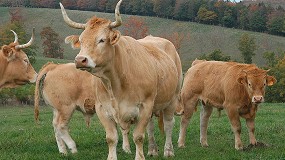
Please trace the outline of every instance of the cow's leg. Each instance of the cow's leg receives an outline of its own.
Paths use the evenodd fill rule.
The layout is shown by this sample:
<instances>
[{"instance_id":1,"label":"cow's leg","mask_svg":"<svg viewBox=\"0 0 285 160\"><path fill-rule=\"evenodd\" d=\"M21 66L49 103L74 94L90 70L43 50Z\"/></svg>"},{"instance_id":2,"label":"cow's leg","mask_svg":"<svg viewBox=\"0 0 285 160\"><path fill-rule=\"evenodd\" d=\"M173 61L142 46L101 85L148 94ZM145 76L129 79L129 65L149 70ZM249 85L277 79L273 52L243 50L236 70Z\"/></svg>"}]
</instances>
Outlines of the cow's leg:
<instances>
[{"instance_id":1,"label":"cow's leg","mask_svg":"<svg viewBox=\"0 0 285 160\"><path fill-rule=\"evenodd\" d=\"M200 113L200 142L203 147L208 147L207 139L207 135L208 123L210 117L213 110L213 108L209 106L203 105L202 106L202 111Z\"/></svg>"},{"instance_id":2,"label":"cow's leg","mask_svg":"<svg viewBox=\"0 0 285 160\"><path fill-rule=\"evenodd\" d=\"M166 136L166 140L164 148L164 155L165 157L169 157L174 156L174 153L172 141L172 132L175 120L174 121L174 117L175 107L177 107L173 105L169 105L163 112L163 116L164 128Z\"/></svg>"},{"instance_id":3,"label":"cow's leg","mask_svg":"<svg viewBox=\"0 0 285 160\"><path fill-rule=\"evenodd\" d=\"M74 111L73 107L70 106L66 107L62 107L65 108L69 108L65 110L63 108L60 112L59 110L58 113L57 123L56 127L61 139L64 141L67 146L71 151L71 153L77 153L77 150L76 145L74 141L69 134L68 128L68 124L71 117Z\"/></svg>"},{"instance_id":4,"label":"cow's leg","mask_svg":"<svg viewBox=\"0 0 285 160\"><path fill-rule=\"evenodd\" d=\"M234 133L235 137L235 147L237 150L241 150L243 147L240 136L241 132L241 126L240 117L237 109L232 106L230 106L234 108L232 109L229 107L225 107L227 108L226 112L227 110L228 117L230 121L232 129Z\"/></svg>"},{"instance_id":5,"label":"cow's leg","mask_svg":"<svg viewBox=\"0 0 285 160\"><path fill-rule=\"evenodd\" d=\"M122 147L124 151L125 152L129 154L131 153L129 141L128 136L130 130L129 129L129 128L124 130L121 128L120 127L123 138L123 142Z\"/></svg>"},{"instance_id":6,"label":"cow's leg","mask_svg":"<svg viewBox=\"0 0 285 160\"><path fill-rule=\"evenodd\" d=\"M140 118L133 132L133 139L136 146L136 154L135 159L138 160L143 160L145 159L143 151L143 141L144 143L145 134L144 133L148 123L152 115L153 101L150 100L150 101L143 103L143 105L140 109L140 114L139 116Z\"/></svg>"},{"instance_id":7,"label":"cow's leg","mask_svg":"<svg viewBox=\"0 0 285 160\"><path fill-rule=\"evenodd\" d=\"M180 129L179 137L178 142L178 147L181 148L185 147L185 144L186 130L190 120L194 112L198 102L198 97L193 95L192 97L188 99L184 99L184 114L181 116Z\"/></svg>"},{"instance_id":8,"label":"cow's leg","mask_svg":"<svg viewBox=\"0 0 285 160\"><path fill-rule=\"evenodd\" d=\"M67 154L66 147L63 140L61 138L58 130L57 130L59 115L58 111L55 108L53 111L53 124L55 136L59 151L59 152L63 154Z\"/></svg>"},{"instance_id":9,"label":"cow's leg","mask_svg":"<svg viewBox=\"0 0 285 160\"><path fill-rule=\"evenodd\" d=\"M148 140L149 144L148 145L148 155L151 156L157 156L158 154L158 150L157 145L155 141L154 132L154 126L153 117L152 117L149 122L147 126Z\"/></svg>"},{"instance_id":10,"label":"cow's leg","mask_svg":"<svg viewBox=\"0 0 285 160\"><path fill-rule=\"evenodd\" d=\"M249 118L251 119L246 119L246 122L249 134L250 142L250 144L255 145L257 144L257 141L254 134L255 129L254 118Z\"/></svg>"},{"instance_id":11,"label":"cow's leg","mask_svg":"<svg viewBox=\"0 0 285 160\"><path fill-rule=\"evenodd\" d=\"M116 149L118 141L118 135L116 125L117 124L106 115L104 110L100 108L101 109L96 109L96 112L99 119L105 130L106 134L106 140L108 145L109 151L107 160L117 160L117 154Z\"/></svg>"}]
</instances>

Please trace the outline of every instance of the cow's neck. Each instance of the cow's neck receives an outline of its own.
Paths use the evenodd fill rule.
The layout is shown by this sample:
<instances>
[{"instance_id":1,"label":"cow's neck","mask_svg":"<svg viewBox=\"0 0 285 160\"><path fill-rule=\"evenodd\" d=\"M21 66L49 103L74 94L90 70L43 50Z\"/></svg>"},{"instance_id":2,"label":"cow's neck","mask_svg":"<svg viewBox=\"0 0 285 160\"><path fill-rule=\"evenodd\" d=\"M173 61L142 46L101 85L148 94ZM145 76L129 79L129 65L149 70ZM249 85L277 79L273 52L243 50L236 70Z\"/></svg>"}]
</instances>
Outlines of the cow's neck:
<instances>
[{"instance_id":1,"label":"cow's neck","mask_svg":"<svg viewBox=\"0 0 285 160\"><path fill-rule=\"evenodd\" d=\"M5 83L2 81L4 81L3 77L4 79L4 75L6 68L6 67L8 63L6 59L6 57L5 59L0 51L0 86L1 86Z\"/></svg>"}]
</instances>

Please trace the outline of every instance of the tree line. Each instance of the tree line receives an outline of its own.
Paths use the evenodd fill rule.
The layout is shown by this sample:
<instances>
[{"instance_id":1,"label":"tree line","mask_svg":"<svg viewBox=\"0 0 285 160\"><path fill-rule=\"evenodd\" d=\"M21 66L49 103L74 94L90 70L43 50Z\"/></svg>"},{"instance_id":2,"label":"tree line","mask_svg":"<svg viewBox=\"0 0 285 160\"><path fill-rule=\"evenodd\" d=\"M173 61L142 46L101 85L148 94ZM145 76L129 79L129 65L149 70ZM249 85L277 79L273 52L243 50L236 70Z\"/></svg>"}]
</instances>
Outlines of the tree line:
<instances>
[{"instance_id":1,"label":"tree line","mask_svg":"<svg viewBox=\"0 0 285 160\"><path fill-rule=\"evenodd\" d=\"M236 3L230 1L212 0L124 0L120 9L121 13L133 15L155 16L174 19L182 21L191 21L205 24L218 25L231 28L237 28L259 32L265 32L271 34L282 36L285 36L284 30L284 10L281 6L277 7L273 7L262 2L260 3L254 3L247 5L242 2ZM20 7L18 6L30 7L59 8L58 2L61 2L67 9L83 10L103 12L114 12L114 10L117 0L43 0L17 0L13 1L7 0L0 1L0 6L13 7Z\"/></svg>"}]
</instances>

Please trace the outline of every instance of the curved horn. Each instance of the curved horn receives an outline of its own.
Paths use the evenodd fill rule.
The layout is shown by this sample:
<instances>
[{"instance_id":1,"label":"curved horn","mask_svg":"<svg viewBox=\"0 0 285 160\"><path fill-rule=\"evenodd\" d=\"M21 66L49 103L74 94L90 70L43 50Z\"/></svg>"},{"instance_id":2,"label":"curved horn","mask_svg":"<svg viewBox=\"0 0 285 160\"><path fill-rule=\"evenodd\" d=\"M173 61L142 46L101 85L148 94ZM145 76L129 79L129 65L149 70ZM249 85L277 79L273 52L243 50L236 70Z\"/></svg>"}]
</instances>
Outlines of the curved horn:
<instances>
[{"instance_id":1,"label":"curved horn","mask_svg":"<svg viewBox=\"0 0 285 160\"><path fill-rule=\"evenodd\" d=\"M18 41L18 37L16 33L12 30L9 31L13 32L15 39L14 38L14 43L17 43Z\"/></svg>"},{"instance_id":2,"label":"curved horn","mask_svg":"<svg viewBox=\"0 0 285 160\"><path fill-rule=\"evenodd\" d=\"M17 49L21 49L26 48L32 45L32 44L34 40L34 33L35 35L34 31L35 33L35 28L33 28L32 33L31 39L30 39L28 43L20 45L16 45L15 48Z\"/></svg>"},{"instance_id":3,"label":"curved horn","mask_svg":"<svg viewBox=\"0 0 285 160\"><path fill-rule=\"evenodd\" d=\"M117 3L115 11L115 15L116 21L111 23L110 23L109 27L111 28L115 28L120 26L122 23L122 21L119 10L121 2L123 1L121 0Z\"/></svg>"},{"instance_id":4,"label":"curved horn","mask_svg":"<svg viewBox=\"0 0 285 160\"><path fill-rule=\"evenodd\" d=\"M64 20L70 27L78 29L85 29L86 24L78 23L73 21L68 17L66 12L62 4L60 3L59 2L61 9Z\"/></svg>"}]
</instances>

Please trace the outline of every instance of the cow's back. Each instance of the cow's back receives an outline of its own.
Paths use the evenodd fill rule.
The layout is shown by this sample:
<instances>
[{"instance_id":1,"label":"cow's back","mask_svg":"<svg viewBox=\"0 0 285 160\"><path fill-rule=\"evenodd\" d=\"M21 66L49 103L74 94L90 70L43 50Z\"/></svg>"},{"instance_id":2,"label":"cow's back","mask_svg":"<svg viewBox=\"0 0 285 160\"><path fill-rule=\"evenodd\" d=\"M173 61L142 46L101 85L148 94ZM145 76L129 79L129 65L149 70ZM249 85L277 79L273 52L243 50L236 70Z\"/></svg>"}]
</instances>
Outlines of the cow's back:
<instances>
[{"instance_id":1,"label":"cow's back","mask_svg":"<svg viewBox=\"0 0 285 160\"><path fill-rule=\"evenodd\" d=\"M178 94L180 90L182 83L182 70L180 58L177 52L175 47L171 42L166 39L158 37L148 36L144 38L139 40L138 40L140 44L142 44L147 50L150 54L155 54L160 55L164 55L157 59L159 60L157 69L158 74L162 73L159 78L159 90L157 102L162 101L160 102L164 101L164 98L168 96L169 98L167 99L171 99L172 96L173 98L173 94ZM173 92L169 94L169 87L173 84L177 84L175 88L175 93ZM174 66L174 70L175 71L171 71L173 67L170 66Z\"/></svg>"},{"instance_id":2,"label":"cow's back","mask_svg":"<svg viewBox=\"0 0 285 160\"><path fill-rule=\"evenodd\" d=\"M199 61L199 63L194 63L196 64L189 68L185 76L184 83L182 89L182 98L187 99L194 94L199 97L202 101L218 107L223 105L225 98L225 91L228 87L229 84L235 84L234 75L238 72L232 72L230 68L237 64L233 62L208 61Z\"/></svg>"},{"instance_id":3,"label":"cow's back","mask_svg":"<svg viewBox=\"0 0 285 160\"><path fill-rule=\"evenodd\" d=\"M52 70L47 73L43 83L43 94L45 101L49 104L53 106L58 105L79 105L83 106L84 100L88 98L95 99L94 97L95 89L94 89L96 82L93 76L89 73L85 71L78 70L73 63L68 63L70 64L65 64L57 65L56 68ZM62 104L56 104L60 102Z\"/></svg>"}]
</instances>

